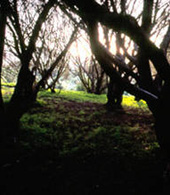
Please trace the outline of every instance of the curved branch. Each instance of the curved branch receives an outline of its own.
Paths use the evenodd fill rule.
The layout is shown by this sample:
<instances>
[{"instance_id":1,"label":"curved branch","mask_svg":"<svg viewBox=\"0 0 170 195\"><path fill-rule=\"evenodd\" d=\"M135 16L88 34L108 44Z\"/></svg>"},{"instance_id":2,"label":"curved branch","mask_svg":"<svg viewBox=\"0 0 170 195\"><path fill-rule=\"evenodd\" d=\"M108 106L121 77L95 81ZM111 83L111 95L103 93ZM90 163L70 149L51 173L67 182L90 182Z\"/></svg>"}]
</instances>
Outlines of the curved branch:
<instances>
[{"instance_id":1,"label":"curved branch","mask_svg":"<svg viewBox=\"0 0 170 195\"><path fill-rule=\"evenodd\" d=\"M96 29L97 29L97 23L94 23L90 24L89 22L89 31L91 46L93 52L96 58L106 73L108 75L114 80L121 85L122 85L123 88L130 93L141 99L143 99L148 102L156 102L158 99L158 97L150 92L136 86L132 84L126 79L121 77L118 73L114 68L111 62L107 53L103 53L103 51L97 39L98 39L98 33Z\"/></svg>"},{"instance_id":2,"label":"curved branch","mask_svg":"<svg viewBox=\"0 0 170 195\"><path fill-rule=\"evenodd\" d=\"M104 25L116 31L118 31L124 33L137 43L142 50L145 51L147 58L151 60L153 63L157 71L162 79L168 82L170 82L170 66L162 50L158 48L150 41L148 37L143 30L138 24L136 20L132 16L128 15L119 14L114 12L109 12L105 6L98 4L96 1L92 0L83 1L69 0L64 0L69 6L73 8L76 6L77 10L76 11L83 19L86 23L87 23L92 20L96 22L100 22Z\"/></svg>"}]
</instances>

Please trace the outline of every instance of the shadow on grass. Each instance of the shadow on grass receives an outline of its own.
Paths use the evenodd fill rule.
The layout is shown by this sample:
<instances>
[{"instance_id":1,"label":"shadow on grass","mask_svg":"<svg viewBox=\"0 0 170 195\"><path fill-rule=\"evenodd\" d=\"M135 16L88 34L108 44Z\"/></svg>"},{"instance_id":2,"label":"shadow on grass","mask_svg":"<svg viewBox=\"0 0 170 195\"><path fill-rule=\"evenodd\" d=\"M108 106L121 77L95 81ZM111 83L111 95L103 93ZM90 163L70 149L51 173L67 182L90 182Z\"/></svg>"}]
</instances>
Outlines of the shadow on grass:
<instances>
[{"instance_id":1,"label":"shadow on grass","mask_svg":"<svg viewBox=\"0 0 170 195\"><path fill-rule=\"evenodd\" d=\"M152 130L153 126L153 118L145 111L141 111L133 108L126 108L124 112L118 112L108 113L101 104L86 102L64 101L60 98L57 99L45 97L42 101L42 105L38 105L25 114L21 120L20 138L18 144L2 149L0 167L0 195L32 195L36 194L57 195L97 195L101 194L106 195L132 194L137 195L166 194L166 188L169 188L163 182L162 176L164 165L160 155L160 150L156 142L154 134Z\"/></svg>"},{"instance_id":2,"label":"shadow on grass","mask_svg":"<svg viewBox=\"0 0 170 195\"><path fill-rule=\"evenodd\" d=\"M157 194L163 194L163 180L161 179L163 168L162 163L158 163L158 159L136 159L131 157L123 156L117 153L112 153L112 155L97 153L92 155L91 151L80 151L73 154L58 158L55 152L45 149L40 149L19 159L11 164L6 164L1 167L1 175L0 173L1 181L0 186L2 195L9 194L52 194L80 195L109 194L107 195L116 194Z\"/></svg>"}]
</instances>

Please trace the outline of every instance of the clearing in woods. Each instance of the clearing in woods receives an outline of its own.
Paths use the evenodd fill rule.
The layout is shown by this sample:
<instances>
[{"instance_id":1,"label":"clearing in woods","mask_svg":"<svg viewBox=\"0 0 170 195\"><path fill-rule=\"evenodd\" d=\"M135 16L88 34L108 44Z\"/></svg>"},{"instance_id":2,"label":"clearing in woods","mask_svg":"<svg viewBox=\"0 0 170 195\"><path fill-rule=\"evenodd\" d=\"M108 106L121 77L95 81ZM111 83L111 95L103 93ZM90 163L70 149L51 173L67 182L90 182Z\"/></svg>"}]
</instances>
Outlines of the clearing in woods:
<instances>
[{"instance_id":1,"label":"clearing in woods","mask_svg":"<svg viewBox=\"0 0 170 195\"><path fill-rule=\"evenodd\" d=\"M38 193L45 194L76 195L113 194L161 194L163 187L161 178L164 166L160 154L160 150L154 134L153 127L154 120L143 101L136 103L131 96L125 96L123 104L123 110L116 110L112 112L108 112L105 108L106 97L103 95L99 96L85 93L86 92L73 92L61 91L61 93L52 94L48 92L41 92L38 99L38 103L23 116L21 120L19 143L10 149L10 147L3 150L4 159L1 163L1 183L0 185L2 194L34 194Z\"/></svg>"}]
</instances>

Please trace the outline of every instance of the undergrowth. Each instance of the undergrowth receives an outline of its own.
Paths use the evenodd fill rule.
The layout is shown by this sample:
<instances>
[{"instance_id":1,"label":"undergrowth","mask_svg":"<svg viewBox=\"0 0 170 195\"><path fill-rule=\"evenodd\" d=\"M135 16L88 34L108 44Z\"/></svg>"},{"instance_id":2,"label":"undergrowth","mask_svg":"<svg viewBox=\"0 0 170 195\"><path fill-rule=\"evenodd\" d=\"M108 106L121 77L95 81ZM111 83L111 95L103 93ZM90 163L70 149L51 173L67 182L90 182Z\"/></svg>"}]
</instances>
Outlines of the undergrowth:
<instances>
[{"instance_id":1,"label":"undergrowth","mask_svg":"<svg viewBox=\"0 0 170 195\"><path fill-rule=\"evenodd\" d=\"M106 99L105 95L100 96L83 92L67 91L62 91L58 94L52 94L48 92L41 92L38 98L39 106L32 109L21 118L21 127L23 135L22 142L24 145L31 148L51 146L57 149L58 155L67 155L71 153L87 150L92 153L112 153L116 152L123 155L126 154L134 156L145 156L145 154L151 153L159 147L155 139L154 133L151 132L150 128L152 128L153 123L151 119L148 119L150 114L146 110L146 106L145 102L137 103L135 102L133 97L129 96L124 97L123 105L125 106L126 111L121 113L108 113L104 106ZM147 117L147 121L142 121L142 116L143 112ZM141 123L143 122L151 123L146 125ZM121 120L122 116L125 120Z\"/></svg>"},{"instance_id":2,"label":"undergrowth","mask_svg":"<svg viewBox=\"0 0 170 195\"><path fill-rule=\"evenodd\" d=\"M15 160L6 163L3 167L0 175L2 194L56 194L67 195L128 194L154 194L160 190L154 187L150 190L150 186L155 186L156 180L162 172L159 156L159 146L156 140L153 130L153 119L146 106L146 103L142 101L135 103L133 96L124 96L123 105L124 109L111 112L107 111L104 105L106 102L106 96L102 95L86 94L85 92L63 91L54 94L44 91L39 93L37 104L21 117L19 144L15 147L11 149L11 159L15 155ZM9 149L6 150L10 153Z\"/></svg>"}]
</instances>

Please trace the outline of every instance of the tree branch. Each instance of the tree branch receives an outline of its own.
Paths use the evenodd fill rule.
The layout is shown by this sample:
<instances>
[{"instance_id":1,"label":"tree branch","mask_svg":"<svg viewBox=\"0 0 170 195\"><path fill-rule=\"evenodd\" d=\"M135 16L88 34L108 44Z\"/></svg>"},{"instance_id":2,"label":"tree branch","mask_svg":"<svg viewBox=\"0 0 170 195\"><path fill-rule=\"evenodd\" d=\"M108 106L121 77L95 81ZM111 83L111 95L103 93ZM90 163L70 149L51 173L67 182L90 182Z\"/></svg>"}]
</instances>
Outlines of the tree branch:
<instances>
[{"instance_id":1,"label":"tree branch","mask_svg":"<svg viewBox=\"0 0 170 195\"><path fill-rule=\"evenodd\" d=\"M170 66L162 50L156 47L148 38L143 30L132 16L128 15L119 14L114 12L110 12L103 6L98 4L96 1L92 0L83 1L69 0L64 0L69 6L74 8L75 5L77 8L76 14L77 12L83 19L87 24L90 20L93 20L97 22L101 22L104 25L116 31L118 31L126 34L127 35L138 44L138 46L142 48L145 52L147 56L147 58L151 60L157 71L162 79L168 82L170 82Z\"/></svg>"},{"instance_id":2,"label":"tree branch","mask_svg":"<svg viewBox=\"0 0 170 195\"><path fill-rule=\"evenodd\" d=\"M93 52L96 58L106 73L108 75L114 80L121 85L127 91L135 96L145 100L148 102L152 101L154 102L158 100L158 97L150 92L136 86L130 83L127 79L123 78L121 78L117 71L114 69L112 64L108 58L109 58L107 54L103 55L103 50L102 50L98 41L97 23L94 23L90 24L89 22L89 31L91 46Z\"/></svg>"},{"instance_id":3,"label":"tree branch","mask_svg":"<svg viewBox=\"0 0 170 195\"><path fill-rule=\"evenodd\" d=\"M169 26L167 31L161 44L161 47L166 54L168 47L170 43L170 20L169 22Z\"/></svg>"},{"instance_id":4,"label":"tree branch","mask_svg":"<svg viewBox=\"0 0 170 195\"><path fill-rule=\"evenodd\" d=\"M52 72L58 64L60 61L66 54L69 48L75 39L75 35L77 31L77 27L73 32L69 41L64 49L56 59L51 66L46 72L39 82L37 83L36 87L37 91L38 91L40 87L44 82L44 80L47 80L49 76L50 76Z\"/></svg>"},{"instance_id":5,"label":"tree branch","mask_svg":"<svg viewBox=\"0 0 170 195\"><path fill-rule=\"evenodd\" d=\"M49 11L53 6L55 4L55 0L49 0L47 4L44 5L44 9L43 10L39 16L39 17L34 27L31 38L30 39L27 49L27 54L29 59L30 58L31 60L32 55L35 50L35 46L37 38L38 38L39 32L44 21L45 21L46 17L47 16Z\"/></svg>"}]
</instances>

